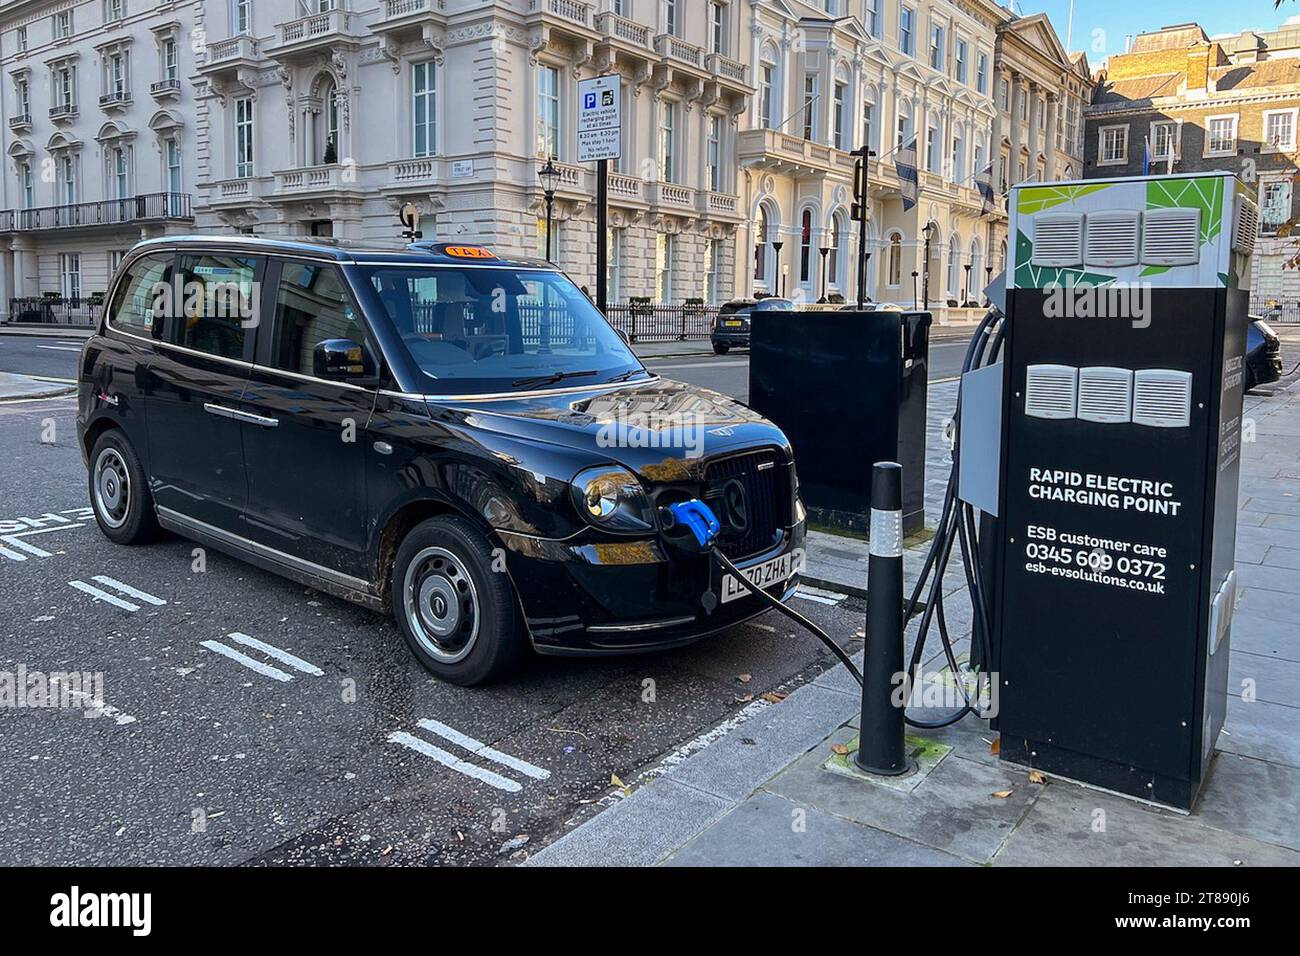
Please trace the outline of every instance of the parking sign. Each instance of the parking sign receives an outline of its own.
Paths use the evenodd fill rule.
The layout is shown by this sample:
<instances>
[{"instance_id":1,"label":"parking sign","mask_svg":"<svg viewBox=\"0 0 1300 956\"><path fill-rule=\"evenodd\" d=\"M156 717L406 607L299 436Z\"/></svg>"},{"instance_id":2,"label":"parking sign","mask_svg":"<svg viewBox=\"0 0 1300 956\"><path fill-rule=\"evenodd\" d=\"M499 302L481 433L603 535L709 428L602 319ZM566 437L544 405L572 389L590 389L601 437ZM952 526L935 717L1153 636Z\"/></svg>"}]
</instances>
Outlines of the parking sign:
<instances>
[{"instance_id":1,"label":"parking sign","mask_svg":"<svg viewBox=\"0 0 1300 956\"><path fill-rule=\"evenodd\" d=\"M578 126L578 162L590 162L619 158L621 154L621 78L617 75L608 75L580 81L579 90L580 112Z\"/></svg>"}]
</instances>

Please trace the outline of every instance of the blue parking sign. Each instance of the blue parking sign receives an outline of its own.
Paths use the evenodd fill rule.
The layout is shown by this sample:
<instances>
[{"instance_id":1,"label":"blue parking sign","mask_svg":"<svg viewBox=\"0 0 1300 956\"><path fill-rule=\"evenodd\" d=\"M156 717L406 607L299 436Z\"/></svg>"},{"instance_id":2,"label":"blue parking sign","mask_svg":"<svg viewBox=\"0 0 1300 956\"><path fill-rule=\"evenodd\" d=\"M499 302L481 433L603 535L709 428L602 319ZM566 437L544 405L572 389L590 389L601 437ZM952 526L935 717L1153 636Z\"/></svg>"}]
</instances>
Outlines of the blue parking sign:
<instances>
[{"instance_id":1,"label":"blue parking sign","mask_svg":"<svg viewBox=\"0 0 1300 956\"><path fill-rule=\"evenodd\" d=\"M596 94L593 92L587 92L584 97L584 109L594 109L596 106Z\"/></svg>"}]
</instances>

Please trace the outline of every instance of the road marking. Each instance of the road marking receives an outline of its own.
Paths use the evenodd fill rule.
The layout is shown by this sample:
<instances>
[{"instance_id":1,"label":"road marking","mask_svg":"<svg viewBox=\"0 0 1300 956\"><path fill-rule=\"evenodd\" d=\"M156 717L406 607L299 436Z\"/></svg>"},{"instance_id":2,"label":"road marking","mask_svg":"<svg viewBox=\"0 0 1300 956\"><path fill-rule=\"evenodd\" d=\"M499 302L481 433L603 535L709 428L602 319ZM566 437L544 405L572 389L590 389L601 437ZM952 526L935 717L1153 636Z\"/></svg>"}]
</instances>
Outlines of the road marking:
<instances>
[{"instance_id":1,"label":"road marking","mask_svg":"<svg viewBox=\"0 0 1300 956\"><path fill-rule=\"evenodd\" d=\"M269 656L303 673L318 677L323 676L324 672L314 665L286 651L239 632L232 632L226 636L240 644L257 649Z\"/></svg>"},{"instance_id":2,"label":"road marking","mask_svg":"<svg viewBox=\"0 0 1300 956\"><path fill-rule=\"evenodd\" d=\"M18 552L0 546L0 555L10 560L21 562L27 560L26 556Z\"/></svg>"},{"instance_id":3,"label":"road marking","mask_svg":"<svg viewBox=\"0 0 1300 956\"><path fill-rule=\"evenodd\" d=\"M414 750L437 761L448 768L507 792L516 793L522 790L522 785L515 781L468 762L424 740L404 731L396 731L388 735L387 740Z\"/></svg>"},{"instance_id":4,"label":"road marking","mask_svg":"<svg viewBox=\"0 0 1300 956\"><path fill-rule=\"evenodd\" d=\"M41 349L78 352L82 351L80 347L69 347L58 345L40 345L36 347Z\"/></svg>"},{"instance_id":5,"label":"road marking","mask_svg":"<svg viewBox=\"0 0 1300 956\"><path fill-rule=\"evenodd\" d=\"M47 558L52 556L50 552L44 550L22 540L19 535L8 535L0 539L12 546L33 556L38 557Z\"/></svg>"},{"instance_id":6,"label":"road marking","mask_svg":"<svg viewBox=\"0 0 1300 956\"><path fill-rule=\"evenodd\" d=\"M279 669L252 658L215 640L200 641L201 646L230 659L262 675L281 682L288 682L294 680L291 675Z\"/></svg>"},{"instance_id":7,"label":"road marking","mask_svg":"<svg viewBox=\"0 0 1300 956\"><path fill-rule=\"evenodd\" d=\"M847 595L817 588L806 585L799 585L794 596L802 599L833 606L837 605L847 598Z\"/></svg>"},{"instance_id":8,"label":"road marking","mask_svg":"<svg viewBox=\"0 0 1300 956\"><path fill-rule=\"evenodd\" d=\"M94 575L93 580L113 588L129 596L155 606L167 605L165 600L104 575Z\"/></svg>"},{"instance_id":9,"label":"road marking","mask_svg":"<svg viewBox=\"0 0 1300 956\"><path fill-rule=\"evenodd\" d=\"M139 606L118 598L107 592L79 580L69 581L69 585L89 595L96 601L103 601L130 612L141 610Z\"/></svg>"},{"instance_id":10,"label":"road marking","mask_svg":"<svg viewBox=\"0 0 1300 956\"><path fill-rule=\"evenodd\" d=\"M548 779L550 775L549 771L510 755L497 750L436 720L422 719L417 723L421 727L477 755L510 768L534 779L543 780Z\"/></svg>"}]
</instances>

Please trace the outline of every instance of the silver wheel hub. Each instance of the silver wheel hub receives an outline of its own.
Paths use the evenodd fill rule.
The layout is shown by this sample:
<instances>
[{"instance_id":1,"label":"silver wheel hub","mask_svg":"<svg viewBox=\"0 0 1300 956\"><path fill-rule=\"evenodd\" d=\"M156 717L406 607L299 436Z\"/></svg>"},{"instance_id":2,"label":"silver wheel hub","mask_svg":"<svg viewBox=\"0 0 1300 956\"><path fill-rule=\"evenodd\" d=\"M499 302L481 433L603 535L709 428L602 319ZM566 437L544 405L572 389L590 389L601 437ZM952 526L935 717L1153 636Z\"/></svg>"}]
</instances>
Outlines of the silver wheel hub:
<instances>
[{"instance_id":1,"label":"silver wheel hub","mask_svg":"<svg viewBox=\"0 0 1300 956\"><path fill-rule=\"evenodd\" d=\"M126 522L131 504L130 497L130 478L125 461L118 449L108 446L101 451L95 462L93 473L94 504L100 517L109 527L119 528Z\"/></svg>"},{"instance_id":2,"label":"silver wheel hub","mask_svg":"<svg viewBox=\"0 0 1300 956\"><path fill-rule=\"evenodd\" d=\"M476 642L479 628L479 607L477 591L467 568L461 559L448 550L440 547L429 547L420 551L408 565L402 587L402 611L412 632L423 648L435 658L446 663L456 663L468 655Z\"/></svg>"}]
</instances>

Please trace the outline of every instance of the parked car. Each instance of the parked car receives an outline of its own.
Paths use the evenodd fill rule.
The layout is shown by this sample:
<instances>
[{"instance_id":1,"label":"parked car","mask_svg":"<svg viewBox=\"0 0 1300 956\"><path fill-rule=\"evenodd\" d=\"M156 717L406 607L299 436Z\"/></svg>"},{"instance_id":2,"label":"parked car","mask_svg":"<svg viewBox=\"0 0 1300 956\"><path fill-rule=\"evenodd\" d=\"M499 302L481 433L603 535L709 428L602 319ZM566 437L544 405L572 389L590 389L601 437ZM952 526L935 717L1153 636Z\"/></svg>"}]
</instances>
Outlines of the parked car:
<instances>
[{"instance_id":1,"label":"parked car","mask_svg":"<svg viewBox=\"0 0 1300 956\"><path fill-rule=\"evenodd\" d=\"M1280 352L1280 340L1272 328L1264 321L1253 316L1247 330L1245 364L1245 389L1249 390L1258 386L1275 382L1281 377L1282 367Z\"/></svg>"},{"instance_id":2,"label":"parked car","mask_svg":"<svg viewBox=\"0 0 1300 956\"><path fill-rule=\"evenodd\" d=\"M739 624L766 607L668 526L661 509L691 497L726 503L720 548L773 596L787 600L796 588L805 530L790 445L778 428L747 408L712 392L662 379L646 369L576 285L546 262L504 260L479 247L418 242L399 252L247 238L172 237L142 242L129 253L111 283L105 315L83 351L78 392L78 432L96 521L106 537L124 546L144 542L164 528L278 574L393 616L419 662L455 684L477 684L501 675L528 650L560 655L616 653L679 645Z\"/></svg>"},{"instance_id":3,"label":"parked car","mask_svg":"<svg viewBox=\"0 0 1300 956\"><path fill-rule=\"evenodd\" d=\"M866 302L860 311L908 311L907 307L891 302ZM839 306L840 310L859 311L858 307L856 303Z\"/></svg>"},{"instance_id":4,"label":"parked car","mask_svg":"<svg viewBox=\"0 0 1300 956\"><path fill-rule=\"evenodd\" d=\"M752 314L757 311L794 311L794 304L792 300L776 297L768 297L759 299L736 299L724 303L711 321L710 340L715 354L727 354L732 347L747 348L749 344Z\"/></svg>"}]
</instances>

